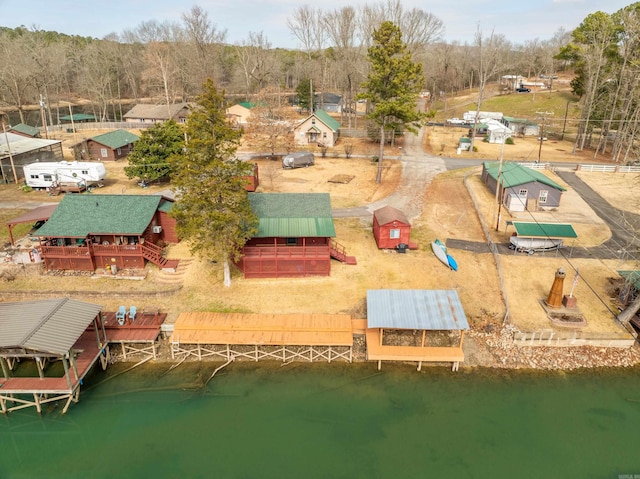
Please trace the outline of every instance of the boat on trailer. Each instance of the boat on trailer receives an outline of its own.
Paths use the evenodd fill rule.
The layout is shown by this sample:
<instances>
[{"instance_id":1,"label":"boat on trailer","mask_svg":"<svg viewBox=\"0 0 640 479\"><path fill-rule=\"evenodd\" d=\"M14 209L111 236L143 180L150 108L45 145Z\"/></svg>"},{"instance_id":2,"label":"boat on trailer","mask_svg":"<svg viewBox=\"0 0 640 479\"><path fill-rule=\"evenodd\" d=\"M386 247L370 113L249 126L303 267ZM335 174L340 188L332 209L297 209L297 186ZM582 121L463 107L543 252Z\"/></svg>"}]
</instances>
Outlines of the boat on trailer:
<instances>
[{"instance_id":1,"label":"boat on trailer","mask_svg":"<svg viewBox=\"0 0 640 479\"><path fill-rule=\"evenodd\" d=\"M510 248L520 252L526 252L529 254L533 254L537 252L556 250L563 246L563 240L555 238L542 238L528 237L512 236L510 239Z\"/></svg>"}]
</instances>

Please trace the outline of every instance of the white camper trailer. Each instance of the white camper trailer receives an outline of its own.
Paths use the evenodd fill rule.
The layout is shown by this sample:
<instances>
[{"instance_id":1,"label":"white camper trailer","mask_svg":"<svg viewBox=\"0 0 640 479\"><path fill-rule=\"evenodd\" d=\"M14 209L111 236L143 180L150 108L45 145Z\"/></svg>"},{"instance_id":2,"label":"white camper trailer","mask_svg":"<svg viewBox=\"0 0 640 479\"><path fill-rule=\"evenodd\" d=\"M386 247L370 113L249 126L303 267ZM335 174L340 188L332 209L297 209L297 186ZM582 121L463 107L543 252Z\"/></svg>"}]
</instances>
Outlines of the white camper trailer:
<instances>
[{"instance_id":1,"label":"white camper trailer","mask_svg":"<svg viewBox=\"0 0 640 479\"><path fill-rule=\"evenodd\" d=\"M85 183L85 186L97 182L103 181L106 176L106 170L103 163L97 162L70 162L63 161L59 162L38 162L29 164L23 166L25 183L32 188L47 188L58 185L62 183Z\"/></svg>"}]
</instances>

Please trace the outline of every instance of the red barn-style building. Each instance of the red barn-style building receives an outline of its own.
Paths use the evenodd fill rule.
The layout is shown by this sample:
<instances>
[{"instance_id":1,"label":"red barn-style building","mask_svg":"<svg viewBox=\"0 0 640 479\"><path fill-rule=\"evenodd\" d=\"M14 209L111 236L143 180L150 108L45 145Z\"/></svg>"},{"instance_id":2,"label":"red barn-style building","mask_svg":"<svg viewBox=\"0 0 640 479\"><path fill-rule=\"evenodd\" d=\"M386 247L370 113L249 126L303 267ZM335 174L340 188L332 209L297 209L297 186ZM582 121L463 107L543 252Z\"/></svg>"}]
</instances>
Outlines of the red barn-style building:
<instances>
[{"instance_id":1,"label":"red barn-style building","mask_svg":"<svg viewBox=\"0 0 640 479\"><path fill-rule=\"evenodd\" d=\"M401 244L407 245L408 249L417 249L417 244L410 242L411 225L403 212L391 206L385 206L375 211L373 217L373 234L379 249L395 249Z\"/></svg>"},{"instance_id":2,"label":"red barn-style building","mask_svg":"<svg viewBox=\"0 0 640 479\"><path fill-rule=\"evenodd\" d=\"M160 195L66 195L51 215L49 219L36 233L40 242L38 249L47 270L62 270L93 271L97 269L114 266L119 269L130 268L143 268L148 260L164 269L173 269L178 265L178 260L169 260L163 257L160 243L177 241L175 230L175 220L167 215L173 202Z\"/></svg>"}]
</instances>

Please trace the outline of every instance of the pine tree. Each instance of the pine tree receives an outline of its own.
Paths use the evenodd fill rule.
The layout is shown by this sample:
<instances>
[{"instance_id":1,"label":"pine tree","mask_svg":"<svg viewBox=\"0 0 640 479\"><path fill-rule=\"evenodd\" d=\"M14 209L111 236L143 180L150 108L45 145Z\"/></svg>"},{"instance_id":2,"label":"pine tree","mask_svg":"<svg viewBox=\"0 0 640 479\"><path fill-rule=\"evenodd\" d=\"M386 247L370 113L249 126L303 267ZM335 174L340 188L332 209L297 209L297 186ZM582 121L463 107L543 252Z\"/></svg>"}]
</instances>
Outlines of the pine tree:
<instances>
[{"instance_id":1,"label":"pine tree","mask_svg":"<svg viewBox=\"0 0 640 479\"><path fill-rule=\"evenodd\" d=\"M252 174L253 165L236 160L235 155L242 133L230 125L225 116L226 103L222 94L218 93L212 81L208 79L203 86L203 93L197 97L196 104L187 121L187 140L185 154L174 162L174 186L178 194L171 214L177 221L178 234L190 242L191 252L207 258L219 261L224 265L224 283L227 287L231 285L229 261L237 261L246 242L256 231L257 220L251 209L245 188L246 180L242 177Z\"/></svg>"},{"instance_id":2,"label":"pine tree","mask_svg":"<svg viewBox=\"0 0 640 479\"><path fill-rule=\"evenodd\" d=\"M139 140L135 143L132 151L127 157L129 165L123 169L128 178L137 178L146 183L167 178L171 175L171 166L172 158L182 155L184 146L184 136L182 128L173 119L165 122L158 123L148 129L143 131Z\"/></svg>"},{"instance_id":3,"label":"pine tree","mask_svg":"<svg viewBox=\"0 0 640 479\"><path fill-rule=\"evenodd\" d=\"M366 91L357 98L370 100L374 110L367 116L378 125L380 132L380 143L377 175L376 182L381 183L382 175L385 134L388 130L396 130L403 125L410 131L415 131L415 126L424 116L416 110L417 96L424 82L421 65L412 61L411 54L403 42L400 29L393 22L385 21L373 34L374 43L368 50L368 59L370 63L370 71L366 81L362 86Z\"/></svg>"}]
</instances>

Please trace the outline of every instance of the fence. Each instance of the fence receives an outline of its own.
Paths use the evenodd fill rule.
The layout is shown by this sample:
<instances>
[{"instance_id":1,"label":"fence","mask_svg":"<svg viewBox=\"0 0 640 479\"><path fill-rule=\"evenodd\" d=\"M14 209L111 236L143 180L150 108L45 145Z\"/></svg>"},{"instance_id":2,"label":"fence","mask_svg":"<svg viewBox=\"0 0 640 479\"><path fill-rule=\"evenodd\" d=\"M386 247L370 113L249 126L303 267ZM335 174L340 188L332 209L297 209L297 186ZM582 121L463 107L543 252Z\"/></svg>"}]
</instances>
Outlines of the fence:
<instances>
[{"instance_id":1,"label":"fence","mask_svg":"<svg viewBox=\"0 0 640 479\"><path fill-rule=\"evenodd\" d=\"M480 213L481 209L480 204L475 195L472 188L471 189L467 183L467 177L471 174L475 173L471 172L465 174L463 182L468 191L472 201L478 218L481 224L482 229L487 240L487 243L495 261L498 274L499 282L505 308L503 322L508 322L510 316L508 297L506 289L504 277L502 269L500 255L497 246L491 239L490 230L483 217Z\"/></svg>"},{"instance_id":2,"label":"fence","mask_svg":"<svg viewBox=\"0 0 640 479\"><path fill-rule=\"evenodd\" d=\"M577 168L578 171L587 172L593 172L616 173L636 173L640 172L640 166L624 165L603 165L599 164L595 165L581 165L579 164Z\"/></svg>"},{"instance_id":3,"label":"fence","mask_svg":"<svg viewBox=\"0 0 640 479\"><path fill-rule=\"evenodd\" d=\"M570 346L579 346L586 345L608 347L631 347L635 342L634 338L627 338L606 333L601 333L586 331L560 331L544 329L529 332L520 332L518 331L514 333L514 340L517 344L525 346L547 346L551 347Z\"/></svg>"}]
</instances>

